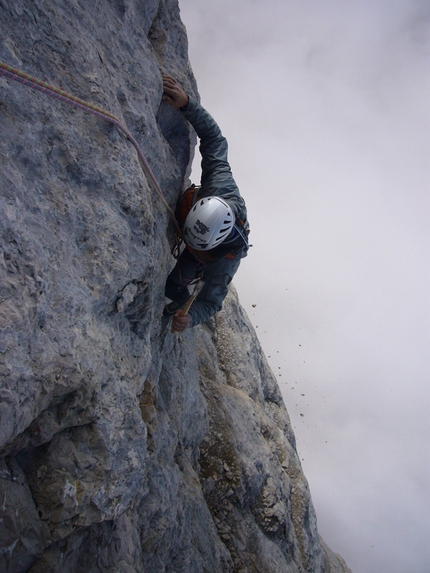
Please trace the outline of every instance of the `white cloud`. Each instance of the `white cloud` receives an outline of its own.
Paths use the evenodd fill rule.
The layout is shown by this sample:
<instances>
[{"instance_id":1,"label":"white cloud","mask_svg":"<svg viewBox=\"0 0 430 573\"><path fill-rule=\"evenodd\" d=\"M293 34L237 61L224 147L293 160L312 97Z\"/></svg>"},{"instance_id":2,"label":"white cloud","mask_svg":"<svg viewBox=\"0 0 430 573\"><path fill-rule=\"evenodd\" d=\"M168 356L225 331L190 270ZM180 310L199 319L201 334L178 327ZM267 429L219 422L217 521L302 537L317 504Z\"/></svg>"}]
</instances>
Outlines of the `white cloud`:
<instances>
[{"instance_id":1,"label":"white cloud","mask_svg":"<svg viewBox=\"0 0 430 573\"><path fill-rule=\"evenodd\" d=\"M321 0L297 1L224 0L209 4L204 0L180 0L182 15L189 33L191 60L205 107L215 116L229 142L232 170L248 204L254 246L235 279L241 301L251 316L281 387L296 432L298 447L316 506L321 534L335 551L341 553L355 573L393 572L427 573L430 558L427 540L430 531L429 508L428 407L430 400L430 347L429 194L430 111L428 106L430 38L429 32L430 8L427 2L408 0Z\"/></svg>"}]
</instances>

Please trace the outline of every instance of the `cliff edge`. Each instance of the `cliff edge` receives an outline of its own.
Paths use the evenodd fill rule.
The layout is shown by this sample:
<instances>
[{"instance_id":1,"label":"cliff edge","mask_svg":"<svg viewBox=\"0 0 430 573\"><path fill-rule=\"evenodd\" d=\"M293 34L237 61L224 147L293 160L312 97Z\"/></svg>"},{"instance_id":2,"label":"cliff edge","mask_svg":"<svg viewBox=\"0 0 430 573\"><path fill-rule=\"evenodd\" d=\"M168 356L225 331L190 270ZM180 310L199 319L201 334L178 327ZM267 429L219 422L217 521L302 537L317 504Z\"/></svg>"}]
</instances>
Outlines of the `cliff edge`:
<instances>
[{"instance_id":1,"label":"cliff edge","mask_svg":"<svg viewBox=\"0 0 430 573\"><path fill-rule=\"evenodd\" d=\"M167 320L162 318L164 281L174 262L171 253L174 229L168 213L141 168L135 149L114 124L0 75L1 278L0 309L0 570L11 573L231 573L348 573L348 566L320 540L308 485L301 468L288 415L274 376L233 288L218 316L182 335L172 335ZM196 97L196 84L189 64L186 33L180 19L177 0L112 0L90 3L60 0L0 0L0 60L115 114L136 139L171 207L187 180L196 136L179 112L161 101L161 71L175 77Z\"/></svg>"}]
</instances>

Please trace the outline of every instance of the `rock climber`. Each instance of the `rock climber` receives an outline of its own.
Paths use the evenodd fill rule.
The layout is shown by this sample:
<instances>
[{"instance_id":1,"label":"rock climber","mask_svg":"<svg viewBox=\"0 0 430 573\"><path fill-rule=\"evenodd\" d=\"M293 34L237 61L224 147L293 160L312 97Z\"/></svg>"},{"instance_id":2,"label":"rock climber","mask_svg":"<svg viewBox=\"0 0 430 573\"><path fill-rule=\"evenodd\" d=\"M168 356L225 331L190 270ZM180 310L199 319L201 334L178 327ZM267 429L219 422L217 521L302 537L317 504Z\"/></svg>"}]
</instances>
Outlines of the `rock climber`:
<instances>
[{"instance_id":1,"label":"rock climber","mask_svg":"<svg viewBox=\"0 0 430 573\"><path fill-rule=\"evenodd\" d=\"M169 76L163 76L163 100L180 110L195 130L200 140L200 151L202 158L201 186L188 189L178 201L176 214L182 229L185 246L166 282L165 295L171 302L164 307L164 314L172 317L172 331L180 332L204 322L221 309L223 301L227 294L229 285L239 266L242 258L247 255L249 227L245 203L233 178L227 158L228 145L217 124L207 111L192 97L188 95L177 81ZM185 317L180 311L191 295L187 287L200 278L204 279L204 285Z\"/></svg>"}]
</instances>

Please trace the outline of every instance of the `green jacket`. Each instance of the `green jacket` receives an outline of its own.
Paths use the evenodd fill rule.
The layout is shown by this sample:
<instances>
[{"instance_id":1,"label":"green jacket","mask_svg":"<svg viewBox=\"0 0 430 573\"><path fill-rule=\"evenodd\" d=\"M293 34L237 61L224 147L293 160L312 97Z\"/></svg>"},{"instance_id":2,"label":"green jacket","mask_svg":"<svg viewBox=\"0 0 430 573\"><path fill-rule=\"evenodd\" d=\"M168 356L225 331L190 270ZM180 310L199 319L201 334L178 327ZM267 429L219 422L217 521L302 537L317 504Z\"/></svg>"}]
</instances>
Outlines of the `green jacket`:
<instances>
[{"instance_id":1,"label":"green jacket","mask_svg":"<svg viewBox=\"0 0 430 573\"><path fill-rule=\"evenodd\" d=\"M182 111L195 130L200 140L200 151L202 158L201 192L198 197L218 196L227 201L233 210L236 217L244 223L244 228L247 234L249 230L246 207L245 203L234 180L227 157L228 153L228 144L218 125L208 112L194 99L190 97L188 105ZM232 243L239 244L239 251L233 258L223 257L213 262L207 262L204 275L205 284L189 312L193 326L204 322L222 308L222 304L227 294L229 285L240 264L241 259L247 255L248 248L243 240L236 236ZM229 243L224 242L221 247L225 248Z\"/></svg>"}]
</instances>

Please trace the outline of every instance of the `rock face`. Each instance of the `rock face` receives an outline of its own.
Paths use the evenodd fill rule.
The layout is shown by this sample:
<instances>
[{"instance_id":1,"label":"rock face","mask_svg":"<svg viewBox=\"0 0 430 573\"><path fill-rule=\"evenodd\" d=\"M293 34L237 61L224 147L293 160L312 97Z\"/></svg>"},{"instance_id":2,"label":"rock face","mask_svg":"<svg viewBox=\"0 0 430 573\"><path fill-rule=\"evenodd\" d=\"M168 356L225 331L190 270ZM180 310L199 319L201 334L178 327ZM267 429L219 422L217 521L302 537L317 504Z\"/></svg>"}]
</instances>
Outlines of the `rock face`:
<instances>
[{"instance_id":1,"label":"rock face","mask_svg":"<svg viewBox=\"0 0 430 573\"><path fill-rule=\"evenodd\" d=\"M162 314L164 281L172 265L173 225L166 210L143 173L131 143L110 123L0 76L1 276L0 305L0 570L12 573L159 573L348 572L346 564L320 541L307 483L301 469L286 408L254 332L232 289L218 317L182 335L173 335ZM195 136L179 112L161 102L161 72L175 76L195 96L196 86L188 60L187 41L176 0L109 0L94 3L62 0L0 0L0 60L115 113L137 140L171 207L186 182Z\"/></svg>"}]
</instances>

